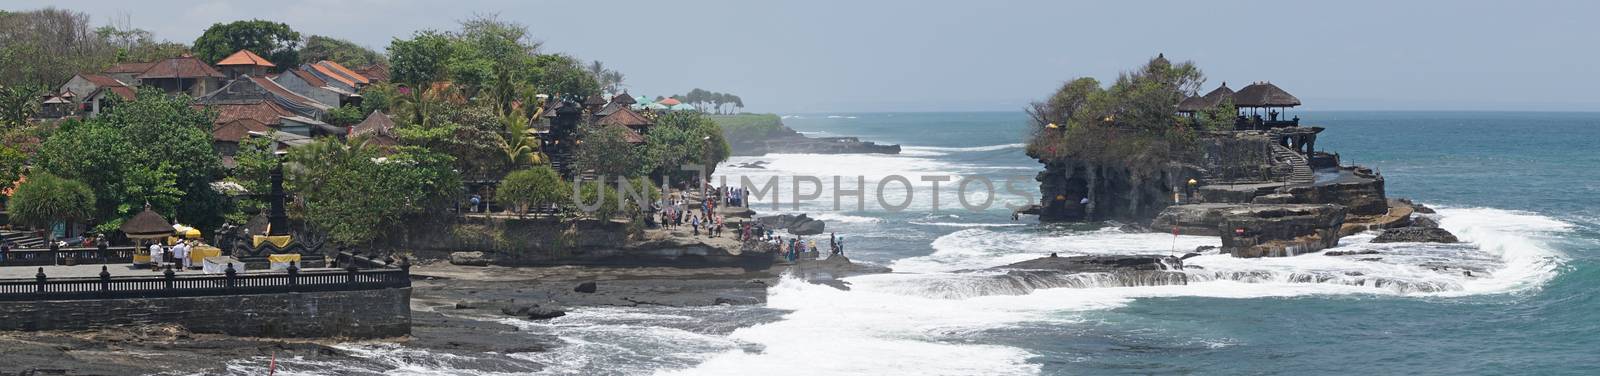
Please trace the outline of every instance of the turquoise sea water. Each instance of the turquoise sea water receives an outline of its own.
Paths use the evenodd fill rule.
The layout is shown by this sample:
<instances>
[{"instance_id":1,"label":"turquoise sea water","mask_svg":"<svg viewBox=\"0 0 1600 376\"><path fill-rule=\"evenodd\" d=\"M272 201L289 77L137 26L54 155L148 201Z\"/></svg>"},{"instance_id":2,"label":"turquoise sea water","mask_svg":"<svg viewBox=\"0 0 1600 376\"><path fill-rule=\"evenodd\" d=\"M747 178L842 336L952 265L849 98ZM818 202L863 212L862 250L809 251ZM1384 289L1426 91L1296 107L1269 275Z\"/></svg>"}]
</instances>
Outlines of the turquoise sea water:
<instances>
[{"instance_id":1,"label":"turquoise sea water","mask_svg":"<svg viewBox=\"0 0 1600 376\"><path fill-rule=\"evenodd\" d=\"M1441 209L1437 220L1468 243L1458 245L1372 244L1368 233L1342 238L1340 250L1375 250L1380 254L1358 258L1309 254L1288 258L1242 259L1212 254L1187 260L1192 283L1185 286L1107 287L1089 279L1064 289L1023 283L981 269L1047 255L1165 253L1220 243L1216 238L1128 232L1106 225L1041 225L1029 218L1014 222L1000 202L1023 200L1004 191L1006 177L1021 176L1023 194L1038 194L1032 177L1041 167L1021 153L1026 121L1022 113L884 113L788 115L787 126L821 136L849 136L906 146L901 155L774 155L736 158L730 163L769 162L765 169L721 167L722 176L779 179L782 206L756 205L763 213L804 212L828 221L828 229L844 236L852 259L894 267L894 274L852 277L849 291L787 279L771 289L766 307L638 308L589 308L545 322L485 318L518 326L521 332L557 336L566 344L549 352L511 355L547 367L539 374L806 375L1353 374L1600 374L1600 173L1593 140L1600 139L1600 113L1368 112L1298 112L1307 124L1325 127L1317 146L1384 173L1390 197L1406 197ZM341 347L365 360L356 364L279 361L282 374L482 374L469 355L433 354L392 345L347 344ZM996 184L995 206L981 211L962 210L946 181L935 211L932 187L920 176L987 177ZM859 175L869 188L865 208L855 208L853 196L841 196L842 210L834 210L833 176L841 176L847 190ZM789 204L795 175L820 177L824 192L796 207ZM908 177L915 189L888 183L887 203L911 202L905 211L891 212L878 205L873 187L893 174ZM238 374L258 374L266 359L234 364ZM801 193L817 191L803 183Z\"/></svg>"},{"instance_id":2,"label":"turquoise sea water","mask_svg":"<svg viewBox=\"0 0 1600 376\"><path fill-rule=\"evenodd\" d=\"M1596 285L1600 275L1600 157L1592 143L1600 136L1600 113L1403 112L1312 112L1299 114L1307 124L1325 127L1317 145L1355 163L1377 168L1387 177L1388 193L1443 208L1445 226L1476 242L1469 250L1413 246L1375 267L1323 262L1321 254L1235 266L1233 260L1198 260L1194 263L1273 271L1282 275L1361 272L1365 276L1441 286L1435 290L1347 285L1358 278L1318 282L1221 281L1176 288L1049 289L1024 293L997 288L952 295L962 278L949 271L998 265L1048 252L1095 253L1166 249L1172 237L1127 234L1105 229L1012 222L1001 208L982 213L918 209L893 214L875 210L822 214L834 230L850 234L855 259L891 265L912 276L855 279L858 289L849 293L938 297L962 308L941 319L939 312L912 312L898 318L935 322L863 338L948 344L950 361L925 362L943 368L966 361L981 373L1099 374L1110 373L1299 374L1600 374L1600 305ZM1021 154L1026 118L1020 113L879 113L794 115L784 121L797 130L908 145L906 157L768 156L778 170L897 173L933 170L999 176L1035 173L1039 165ZM1456 254L1481 260L1494 277L1462 280L1418 265L1450 264ZM839 320L851 320L849 308L793 302L799 317L811 310L835 310ZM707 365L684 373L720 373L742 368L714 357ZM893 369L868 366L829 368L810 364L820 370L875 372ZM784 343L783 332L748 337L756 342ZM1351 247L1377 248L1360 235L1344 240ZM762 356L736 355L748 367L770 360ZM926 301L895 297L883 301L916 305ZM1184 237L1177 248L1210 240ZM789 303L781 290L774 293L776 306ZM898 351L879 356L917 358ZM895 320L862 313L863 320Z\"/></svg>"}]
</instances>

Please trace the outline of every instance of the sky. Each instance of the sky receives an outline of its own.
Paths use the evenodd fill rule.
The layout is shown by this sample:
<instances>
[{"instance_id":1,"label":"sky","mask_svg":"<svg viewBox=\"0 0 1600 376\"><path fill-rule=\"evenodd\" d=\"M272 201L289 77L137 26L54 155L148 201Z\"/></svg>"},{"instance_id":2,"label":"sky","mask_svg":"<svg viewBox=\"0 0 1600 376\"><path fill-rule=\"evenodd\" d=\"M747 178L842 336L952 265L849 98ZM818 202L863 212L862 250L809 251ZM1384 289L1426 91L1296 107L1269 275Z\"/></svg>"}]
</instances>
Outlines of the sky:
<instances>
[{"instance_id":1,"label":"sky","mask_svg":"<svg viewBox=\"0 0 1600 376\"><path fill-rule=\"evenodd\" d=\"M1071 79L1088 75L1106 81L1160 53L1175 61L1192 60L1207 74L1206 91L1225 81L1235 90L1252 81L1270 81L1299 97L1307 110L1493 110L1600 111L1599 36L1600 1L1099 1L832 1L663 0L529 1L461 0L438 1L318 0L233 1L121 0L75 0L54 2L0 2L0 7L13 10L52 6L88 12L98 23L124 19L162 39L191 43L210 24L245 19L283 21L298 31L346 39L381 51L393 39L424 29L453 30L460 20L487 13L527 25L546 52L561 52L586 60L598 60L626 75L625 86L632 95L668 95L698 88L741 95L749 111L788 113L903 111L1017 111Z\"/></svg>"}]
</instances>

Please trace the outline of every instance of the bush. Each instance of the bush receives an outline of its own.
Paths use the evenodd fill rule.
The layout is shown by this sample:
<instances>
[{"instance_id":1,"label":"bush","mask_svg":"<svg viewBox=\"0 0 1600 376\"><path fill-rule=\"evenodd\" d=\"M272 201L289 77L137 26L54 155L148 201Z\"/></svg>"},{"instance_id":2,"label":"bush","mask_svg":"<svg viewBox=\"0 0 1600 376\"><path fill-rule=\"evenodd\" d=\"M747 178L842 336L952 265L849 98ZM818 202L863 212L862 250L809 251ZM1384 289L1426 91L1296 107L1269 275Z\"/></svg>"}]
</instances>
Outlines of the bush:
<instances>
[{"instance_id":1,"label":"bush","mask_svg":"<svg viewBox=\"0 0 1600 376\"><path fill-rule=\"evenodd\" d=\"M20 185L7 204L12 222L38 227L47 227L57 222L75 222L90 219L94 209L95 198L92 190L86 185L77 181L61 178L45 173L38 173L30 176L27 181Z\"/></svg>"},{"instance_id":2,"label":"bush","mask_svg":"<svg viewBox=\"0 0 1600 376\"><path fill-rule=\"evenodd\" d=\"M569 197L570 189L555 170L547 166L537 166L532 168L512 172L503 179L496 193L497 199L515 206L519 216L524 216L533 207L546 207L552 204L560 204Z\"/></svg>"}]
</instances>

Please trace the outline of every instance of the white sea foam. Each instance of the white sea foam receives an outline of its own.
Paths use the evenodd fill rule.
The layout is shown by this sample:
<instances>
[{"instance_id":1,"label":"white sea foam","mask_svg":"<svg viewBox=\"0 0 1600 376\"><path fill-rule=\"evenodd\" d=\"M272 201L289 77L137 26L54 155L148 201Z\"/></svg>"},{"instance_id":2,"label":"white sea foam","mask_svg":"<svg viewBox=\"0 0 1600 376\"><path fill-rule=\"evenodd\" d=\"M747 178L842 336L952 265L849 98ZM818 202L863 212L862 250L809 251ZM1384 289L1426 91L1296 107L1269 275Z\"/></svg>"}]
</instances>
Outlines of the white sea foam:
<instances>
[{"instance_id":1,"label":"white sea foam","mask_svg":"<svg viewBox=\"0 0 1600 376\"><path fill-rule=\"evenodd\" d=\"M1072 325L1075 311L1113 309L1139 298L1170 297L1256 298L1340 294L1375 294L1405 296L1445 296L1510 293L1538 287L1555 275L1565 257L1544 244L1547 238L1569 230L1571 225L1531 213L1478 208L1440 210L1441 225L1469 244L1443 245L1405 243L1371 244L1372 233L1347 237L1335 251L1375 250L1373 257L1308 254L1295 257L1242 259L1224 255L1205 255L1185 261L1203 269L1187 270L1191 278L1187 285L1031 289L1018 292L1014 286L998 286L1005 292L939 290L952 284L982 284L981 279L1005 273L961 271L1007 264L1054 252L1065 254L1139 254L1181 252L1219 243L1214 237L1129 233L1111 229L1054 233L1006 232L988 228L965 229L934 240L934 254L897 261L892 265L899 273L850 277L850 292L786 279L770 290L769 306L793 311L777 322L736 330L730 338L763 346L763 352L725 351L692 368L662 373L675 375L804 374L1034 374L1039 368L1025 361L1032 355L1018 348L967 343L964 339L987 330L1011 327L1031 321ZM1209 346L1228 346L1228 340L1200 339ZM1480 268L1480 274L1466 276L1462 271Z\"/></svg>"}]
</instances>

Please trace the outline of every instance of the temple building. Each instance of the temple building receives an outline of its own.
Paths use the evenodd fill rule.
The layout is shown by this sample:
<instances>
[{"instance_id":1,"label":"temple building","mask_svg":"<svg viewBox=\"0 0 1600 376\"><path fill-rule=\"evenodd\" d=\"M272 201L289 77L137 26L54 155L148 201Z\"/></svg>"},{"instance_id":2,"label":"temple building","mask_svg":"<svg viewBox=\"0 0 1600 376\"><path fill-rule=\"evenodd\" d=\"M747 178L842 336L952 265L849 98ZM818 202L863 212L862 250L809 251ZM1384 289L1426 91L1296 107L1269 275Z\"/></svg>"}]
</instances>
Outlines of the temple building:
<instances>
[{"instance_id":1,"label":"temple building","mask_svg":"<svg viewBox=\"0 0 1600 376\"><path fill-rule=\"evenodd\" d=\"M1284 112L1288 109L1301 105L1300 100L1279 87L1269 82L1255 82L1236 92L1230 89L1225 83L1205 95L1186 98L1178 104L1177 112L1193 116L1197 113L1223 104L1230 100L1236 111L1235 130L1264 130L1299 126L1299 117L1287 118Z\"/></svg>"}]
</instances>

